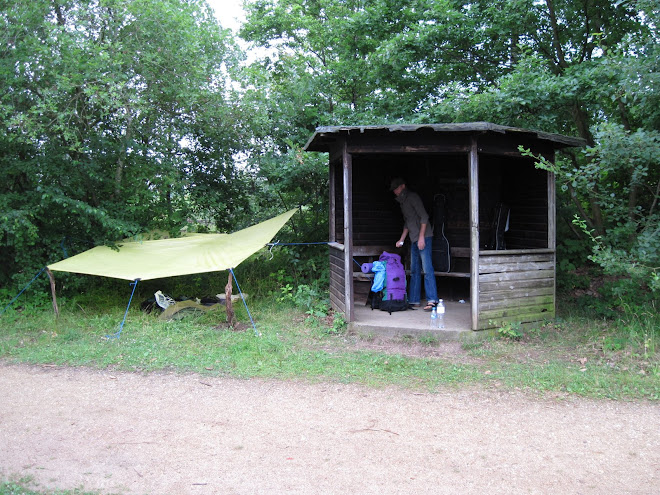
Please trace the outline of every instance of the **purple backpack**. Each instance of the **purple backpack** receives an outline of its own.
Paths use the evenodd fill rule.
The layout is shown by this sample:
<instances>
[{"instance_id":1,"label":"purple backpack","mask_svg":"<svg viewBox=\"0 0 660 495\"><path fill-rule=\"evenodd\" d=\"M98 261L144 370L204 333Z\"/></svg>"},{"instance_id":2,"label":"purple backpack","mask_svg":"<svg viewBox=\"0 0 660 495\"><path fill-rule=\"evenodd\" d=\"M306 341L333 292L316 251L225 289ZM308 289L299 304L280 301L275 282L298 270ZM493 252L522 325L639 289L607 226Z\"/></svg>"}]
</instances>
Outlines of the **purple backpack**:
<instances>
[{"instance_id":1,"label":"purple backpack","mask_svg":"<svg viewBox=\"0 0 660 495\"><path fill-rule=\"evenodd\" d=\"M406 301L406 274L401 259L400 255L393 253L383 252L378 260L386 262L386 279L383 300L391 300Z\"/></svg>"}]
</instances>

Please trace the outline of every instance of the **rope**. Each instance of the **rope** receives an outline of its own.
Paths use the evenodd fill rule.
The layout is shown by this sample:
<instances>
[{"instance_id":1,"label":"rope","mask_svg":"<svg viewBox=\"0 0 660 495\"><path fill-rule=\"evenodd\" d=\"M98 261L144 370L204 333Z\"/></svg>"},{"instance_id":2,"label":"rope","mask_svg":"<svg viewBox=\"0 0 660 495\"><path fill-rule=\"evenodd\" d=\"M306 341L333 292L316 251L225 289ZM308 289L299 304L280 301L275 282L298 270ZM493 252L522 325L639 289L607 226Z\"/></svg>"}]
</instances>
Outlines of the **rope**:
<instances>
[{"instance_id":1,"label":"rope","mask_svg":"<svg viewBox=\"0 0 660 495\"><path fill-rule=\"evenodd\" d=\"M320 245L329 244L329 241L314 242L302 243L282 243L278 241L273 242L275 243L269 243L266 245L272 246L274 246L273 247L277 245L281 246L302 245Z\"/></svg>"},{"instance_id":2,"label":"rope","mask_svg":"<svg viewBox=\"0 0 660 495\"><path fill-rule=\"evenodd\" d=\"M130 283L133 287L129 301L125 312L124 317L119 327L119 330L115 334L111 335L106 335L106 338L119 338L123 329L126 319L136 288L138 283L140 279L136 279Z\"/></svg>"},{"instance_id":3,"label":"rope","mask_svg":"<svg viewBox=\"0 0 660 495\"><path fill-rule=\"evenodd\" d=\"M232 268L230 268L230 271L236 284L242 300L253 327L256 336L260 338L261 334L258 330L250 312L244 297L237 279L234 272Z\"/></svg>"},{"instance_id":4,"label":"rope","mask_svg":"<svg viewBox=\"0 0 660 495\"><path fill-rule=\"evenodd\" d=\"M67 238L63 238L60 244L60 246L63 252L64 258L68 258L69 257L68 254L66 247L65 242Z\"/></svg>"},{"instance_id":5,"label":"rope","mask_svg":"<svg viewBox=\"0 0 660 495\"><path fill-rule=\"evenodd\" d=\"M275 243L270 243L266 244L270 247L269 251L271 255L270 261L273 259L273 255L272 251L274 247L279 246L284 246L307 245L325 245L330 243L327 241L318 242L300 243L282 243L278 241L273 242ZM361 268L361 265L354 257L353 260L357 266Z\"/></svg>"},{"instance_id":6,"label":"rope","mask_svg":"<svg viewBox=\"0 0 660 495\"><path fill-rule=\"evenodd\" d=\"M10 302L3 310L0 314L4 314L6 310L10 307L35 280L45 271L47 267L43 267L25 287L19 293L19 294L14 297Z\"/></svg>"},{"instance_id":7,"label":"rope","mask_svg":"<svg viewBox=\"0 0 660 495\"><path fill-rule=\"evenodd\" d=\"M281 243L278 241L273 242L275 243L267 243L267 246L270 246L269 250L270 256L271 254L270 260L272 260L274 256L272 252L273 248L277 246L285 246L308 245L322 245L329 244L329 242L327 241L316 242L302 243Z\"/></svg>"}]
</instances>

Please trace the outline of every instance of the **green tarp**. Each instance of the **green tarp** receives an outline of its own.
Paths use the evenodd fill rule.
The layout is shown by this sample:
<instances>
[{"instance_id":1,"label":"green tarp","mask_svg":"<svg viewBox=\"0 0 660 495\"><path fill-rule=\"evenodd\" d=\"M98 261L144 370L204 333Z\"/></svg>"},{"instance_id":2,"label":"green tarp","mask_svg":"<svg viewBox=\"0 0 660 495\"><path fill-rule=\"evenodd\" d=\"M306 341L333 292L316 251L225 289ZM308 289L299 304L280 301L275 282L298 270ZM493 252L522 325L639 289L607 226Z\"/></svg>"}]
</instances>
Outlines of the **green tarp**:
<instances>
[{"instance_id":1,"label":"green tarp","mask_svg":"<svg viewBox=\"0 0 660 495\"><path fill-rule=\"evenodd\" d=\"M219 271L235 268L244 260L270 242L277 233L297 210L292 210L274 218L232 234L193 234L178 238L136 242L128 241L121 244L118 251L106 246L100 246L48 266L51 271L62 271L130 280L146 280L191 274Z\"/></svg>"}]
</instances>

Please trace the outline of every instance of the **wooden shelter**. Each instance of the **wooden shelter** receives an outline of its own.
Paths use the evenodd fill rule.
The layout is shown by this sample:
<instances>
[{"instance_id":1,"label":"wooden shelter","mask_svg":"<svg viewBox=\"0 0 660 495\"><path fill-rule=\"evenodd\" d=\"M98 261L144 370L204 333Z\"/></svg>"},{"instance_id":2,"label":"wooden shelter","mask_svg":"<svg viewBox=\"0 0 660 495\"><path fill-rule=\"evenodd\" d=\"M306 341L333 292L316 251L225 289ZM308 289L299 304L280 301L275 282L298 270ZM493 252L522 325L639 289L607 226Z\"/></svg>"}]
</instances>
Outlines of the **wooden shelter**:
<instances>
[{"instance_id":1,"label":"wooden shelter","mask_svg":"<svg viewBox=\"0 0 660 495\"><path fill-rule=\"evenodd\" d=\"M409 243L399 250L393 246L402 231L403 219L389 187L392 177L403 176L410 189L419 193L430 213L435 195L442 194L447 198L444 231L450 245L451 265L449 272L436 272L439 297L451 301L465 301L467 331L498 327L507 322L529 322L555 318L555 266L556 262L555 181L552 173L536 168L534 159L522 156L519 145L554 162L556 149L585 145L581 139L481 122L455 124L319 127L306 145L304 151L329 153L330 235L330 292L333 309L344 313L348 323L356 320L356 309L365 306L371 283L360 270L361 263L375 259L384 251L399 252L405 260L409 257ZM498 232L496 228L498 215L503 226Z\"/></svg>"}]
</instances>

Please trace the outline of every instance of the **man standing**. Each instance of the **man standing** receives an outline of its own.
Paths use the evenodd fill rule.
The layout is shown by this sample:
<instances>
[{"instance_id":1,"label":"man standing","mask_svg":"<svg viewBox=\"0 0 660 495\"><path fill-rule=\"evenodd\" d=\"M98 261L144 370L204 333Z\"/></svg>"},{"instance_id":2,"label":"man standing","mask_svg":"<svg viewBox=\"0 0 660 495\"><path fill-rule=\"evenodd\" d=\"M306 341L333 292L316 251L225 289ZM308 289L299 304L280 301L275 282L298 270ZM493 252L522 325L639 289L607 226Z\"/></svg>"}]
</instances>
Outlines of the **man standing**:
<instances>
[{"instance_id":1,"label":"man standing","mask_svg":"<svg viewBox=\"0 0 660 495\"><path fill-rule=\"evenodd\" d=\"M404 227L401 237L396 243L396 247L402 247L406 237L409 236L411 241L411 272L409 301L411 305L420 306L422 270L424 274L424 285L427 303L424 309L429 312L438 302L437 290L432 259L432 247L433 229L429 222L429 217L418 194L407 189L404 179L397 177L391 181L390 190L394 192L397 201L400 205L404 220Z\"/></svg>"}]
</instances>

